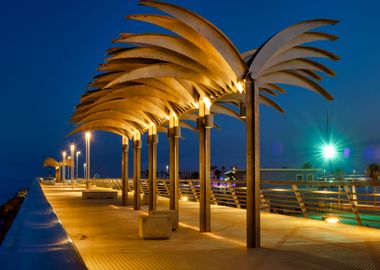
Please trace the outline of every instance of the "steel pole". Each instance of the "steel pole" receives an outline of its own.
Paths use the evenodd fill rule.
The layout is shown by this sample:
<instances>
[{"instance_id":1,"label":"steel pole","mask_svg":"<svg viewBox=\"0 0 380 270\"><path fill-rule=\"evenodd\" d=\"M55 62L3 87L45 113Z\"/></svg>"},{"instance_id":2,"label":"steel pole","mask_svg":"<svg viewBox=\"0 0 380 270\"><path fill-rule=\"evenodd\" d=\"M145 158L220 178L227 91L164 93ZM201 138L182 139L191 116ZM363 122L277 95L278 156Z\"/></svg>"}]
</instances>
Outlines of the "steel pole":
<instances>
[{"instance_id":1,"label":"steel pole","mask_svg":"<svg viewBox=\"0 0 380 270\"><path fill-rule=\"evenodd\" d=\"M89 188L89 184L88 173L87 169L88 165L88 140L86 136L85 144L86 160L85 172L86 178L86 190L90 189Z\"/></svg>"},{"instance_id":2,"label":"steel pole","mask_svg":"<svg viewBox=\"0 0 380 270\"><path fill-rule=\"evenodd\" d=\"M66 169L64 165L62 165L62 183L65 184L65 169Z\"/></svg>"},{"instance_id":3,"label":"steel pole","mask_svg":"<svg viewBox=\"0 0 380 270\"><path fill-rule=\"evenodd\" d=\"M134 150L133 154L134 172L133 180L134 192L134 210L140 210L140 188L141 168L141 140L134 140Z\"/></svg>"},{"instance_id":4,"label":"steel pole","mask_svg":"<svg viewBox=\"0 0 380 270\"><path fill-rule=\"evenodd\" d=\"M90 135L87 135L86 133L86 189L89 190L90 188L90 180L91 176L90 171Z\"/></svg>"},{"instance_id":5,"label":"steel pole","mask_svg":"<svg viewBox=\"0 0 380 270\"><path fill-rule=\"evenodd\" d=\"M71 158L73 163L70 167L71 177L71 189L75 188L74 187L74 172L75 158L74 154L75 156L75 147L71 146L70 148L71 152Z\"/></svg>"},{"instance_id":6,"label":"steel pole","mask_svg":"<svg viewBox=\"0 0 380 270\"><path fill-rule=\"evenodd\" d=\"M259 112L259 94L258 89L254 82L251 78L247 78L246 85L246 169L247 197L247 226L247 248L258 248L261 246L260 223L260 141Z\"/></svg>"},{"instance_id":7,"label":"steel pole","mask_svg":"<svg viewBox=\"0 0 380 270\"><path fill-rule=\"evenodd\" d=\"M65 166L61 167L63 168L62 173L63 185L65 182L65 170L66 170Z\"/></svg>"},{"instance_id":8,"label":"steel pole","mask_svg":"<svg viewBox=\"0 0 380 270\"><path fill-rule=\"evenodd\" d=\"M122 140L122 205L124 206L128 205L128 177L129 173L128 162L128 156L129 148L128 139L127 137L123 137Z\"/></svg>"},{"instance_id":9,"label":"steel pole","mask_svg":"<svg viewBox=\"0 0 380 270\"><path fill-rule=\"evenodd\" d=\"M63 154L62 169L62 182L64 186L65 183L65 176L66 170L65 166L66 160L66 153L64 152L63 152L62 156Z\"/></svg>"}]
</instances>

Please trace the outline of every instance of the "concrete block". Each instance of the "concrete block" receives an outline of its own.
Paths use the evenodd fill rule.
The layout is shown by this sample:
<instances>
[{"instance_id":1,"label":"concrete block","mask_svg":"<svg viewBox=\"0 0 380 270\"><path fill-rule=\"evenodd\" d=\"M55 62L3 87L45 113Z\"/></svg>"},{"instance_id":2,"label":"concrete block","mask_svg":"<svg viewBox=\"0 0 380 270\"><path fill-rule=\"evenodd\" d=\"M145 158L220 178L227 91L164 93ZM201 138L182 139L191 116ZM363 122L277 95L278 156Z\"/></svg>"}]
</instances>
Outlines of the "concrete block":
<instances>
[{"instance_id":1,"label":"concrete block","mask_svg":"<svg viewBox=\"0 0 380 270\"><path fill-rule=\"evenodd\" d=\"M140 196L140 204L143 205L149 205L149 196L150 195L142 194Z\"/></svg>"},{"instance_id":2,"label":"concrete block","mask_svg":"<svg viewBox=\"0 0 380 270\"><path fill-rule=\"evenodd\" d=\"M167 239L171 236L172 230L172 223L171 216L169 215L155 215L149 216L143 215L139 215L139 223L139 236L145 239Z\"/></svg>"},{"instance_id":3,"label":"concrete block","mask_svg":"<svg viewBox=\"0 0 380 270\"><path fill-rule=\"evenodd\" d=\"M97 190L85 190L87 191L82 191L82 198L87 199L116 199L118 194L118 192L117 191Z\"/></svg>"},{"instance_id":4,"label":"concrete block","mask_svg":"<svg viewBox=\"0 0 380 270\"><path fill-rule=\"evenodd\" d=\"M147 194L141 194L140 197L140 204L143 205L149 205L149 197L151 197ZM157 205L159 205L159 197L157 197Z\"/></svg>"},{"instance_id":5,"label":"concrete block","mask_svg":"<svg viewBox=\"0 0 380 270\"><path fill-rule=\"evenodd\" d=\"M174 230L178 229L178 211L174 210L151 210L150 213L150 215L167 215L171 216L172 222L172 230Z\"/></svg>"}]
</instances>

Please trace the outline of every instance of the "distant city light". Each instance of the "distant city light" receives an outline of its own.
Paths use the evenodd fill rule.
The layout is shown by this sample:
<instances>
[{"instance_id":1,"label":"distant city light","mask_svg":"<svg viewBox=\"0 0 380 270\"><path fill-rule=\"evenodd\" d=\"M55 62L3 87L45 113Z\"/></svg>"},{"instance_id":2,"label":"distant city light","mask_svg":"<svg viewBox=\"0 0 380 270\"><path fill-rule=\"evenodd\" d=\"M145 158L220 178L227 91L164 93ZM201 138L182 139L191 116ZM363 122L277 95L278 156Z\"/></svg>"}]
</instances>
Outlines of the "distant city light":
<instances>
[{"instance_id":1,"label":"distant city light","mask_svg":"<svg viewBox=\"0 0 380 270\"><path fill-rule=\"evenodd\" d=\"M324 158L328 159L332 159L335 158L336 154L337 154L336 147L332 145L325 145L322 149L322 151Z\"/></svg>"}]
</instances>

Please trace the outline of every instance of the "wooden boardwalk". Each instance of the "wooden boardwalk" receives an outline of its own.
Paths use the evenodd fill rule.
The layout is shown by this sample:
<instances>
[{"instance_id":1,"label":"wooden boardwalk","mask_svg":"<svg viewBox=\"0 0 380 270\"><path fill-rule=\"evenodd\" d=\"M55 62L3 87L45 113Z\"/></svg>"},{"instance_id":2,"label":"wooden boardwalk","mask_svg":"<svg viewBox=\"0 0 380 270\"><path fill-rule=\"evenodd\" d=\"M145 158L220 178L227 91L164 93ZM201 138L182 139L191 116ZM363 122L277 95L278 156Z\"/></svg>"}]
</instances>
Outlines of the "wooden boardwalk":
<instances>
[{"instance_id":1,"label":"wooden boardwalk","mask_svg":"<svg viewBox=\"0 0 380 270\"><path fill-rule=\"evenodd\" d=\"M81 198L81 188L74 189L58 186L42 186L45 194L83 258L89 269L237 269L366 269L380 269L380 230L370 228L340 224L331 224L321 221L267 213L262 213L262 248L249 250L245 249L245 210L220 206L212 206L212 233L198 233L198 204L193 202L180 202L180 229L174 232L170 240L143 240L138 237L137 217L141 213L147 213L147 208L143 206L141 211L133 211L131 207L121 207L119 199L111 200L85 200ZM167 199L159 198L159 208L168 209Z\"/></svg>"}]
</instances>

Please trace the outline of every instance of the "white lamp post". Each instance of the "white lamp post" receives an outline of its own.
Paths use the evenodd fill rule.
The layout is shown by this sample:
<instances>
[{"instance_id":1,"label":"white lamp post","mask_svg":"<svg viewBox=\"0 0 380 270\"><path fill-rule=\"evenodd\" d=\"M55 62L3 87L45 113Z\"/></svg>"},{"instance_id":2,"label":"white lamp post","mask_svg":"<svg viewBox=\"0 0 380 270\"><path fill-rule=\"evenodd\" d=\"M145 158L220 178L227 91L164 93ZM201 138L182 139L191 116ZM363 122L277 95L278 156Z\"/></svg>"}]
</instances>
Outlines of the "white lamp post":
<instances>
[{"instance_id":1,"label":"white lamp post","mask_svg":"<svg viewBox=\"0 0 380 270\"><path fill-rule=\"evenodd\" d=\"M62 172L62 182L64 185L65 179L65 165L66 155L67 155L66 151L63 151L62 154L63 162L62 160L63 165Z\"/></svg>"},{"instance_id":2,"label":"white lamp post","mask_svg":"<svg viewBox=\"0 0 380 270\"><path fill-rule=\"evenodd\" d=\"M79 156L81 153L82 152L78 151L76 153L76 178L77 180L79 175L78 174L78 168L79 160Z\"/></svg>"},{"instance_id":3,"label":"white lamp post","mask_svg":"<svg viewBox=\"0 0 380 270\"><path fill-rule=\"evenodd\" d=\"M85 134L86 148L86 188L87 190L90 189L90 176L91 178L90 169L90 144L91 134L90 132L86 132Z\"/></svg>"},{"instance_id":4,"label":"white lamp post","mask_svg":"<svg viewBox=\"0 0 380 270\"><path fill-rule=\"evenodd\" d=\"M71 154L70 156L72 160L72 165L70 166L71 168L71 187L73 190L74 186L74 169L75 161L74 157L75 145L73 144L70 145Z\"/></svg>"}]
</instances>

